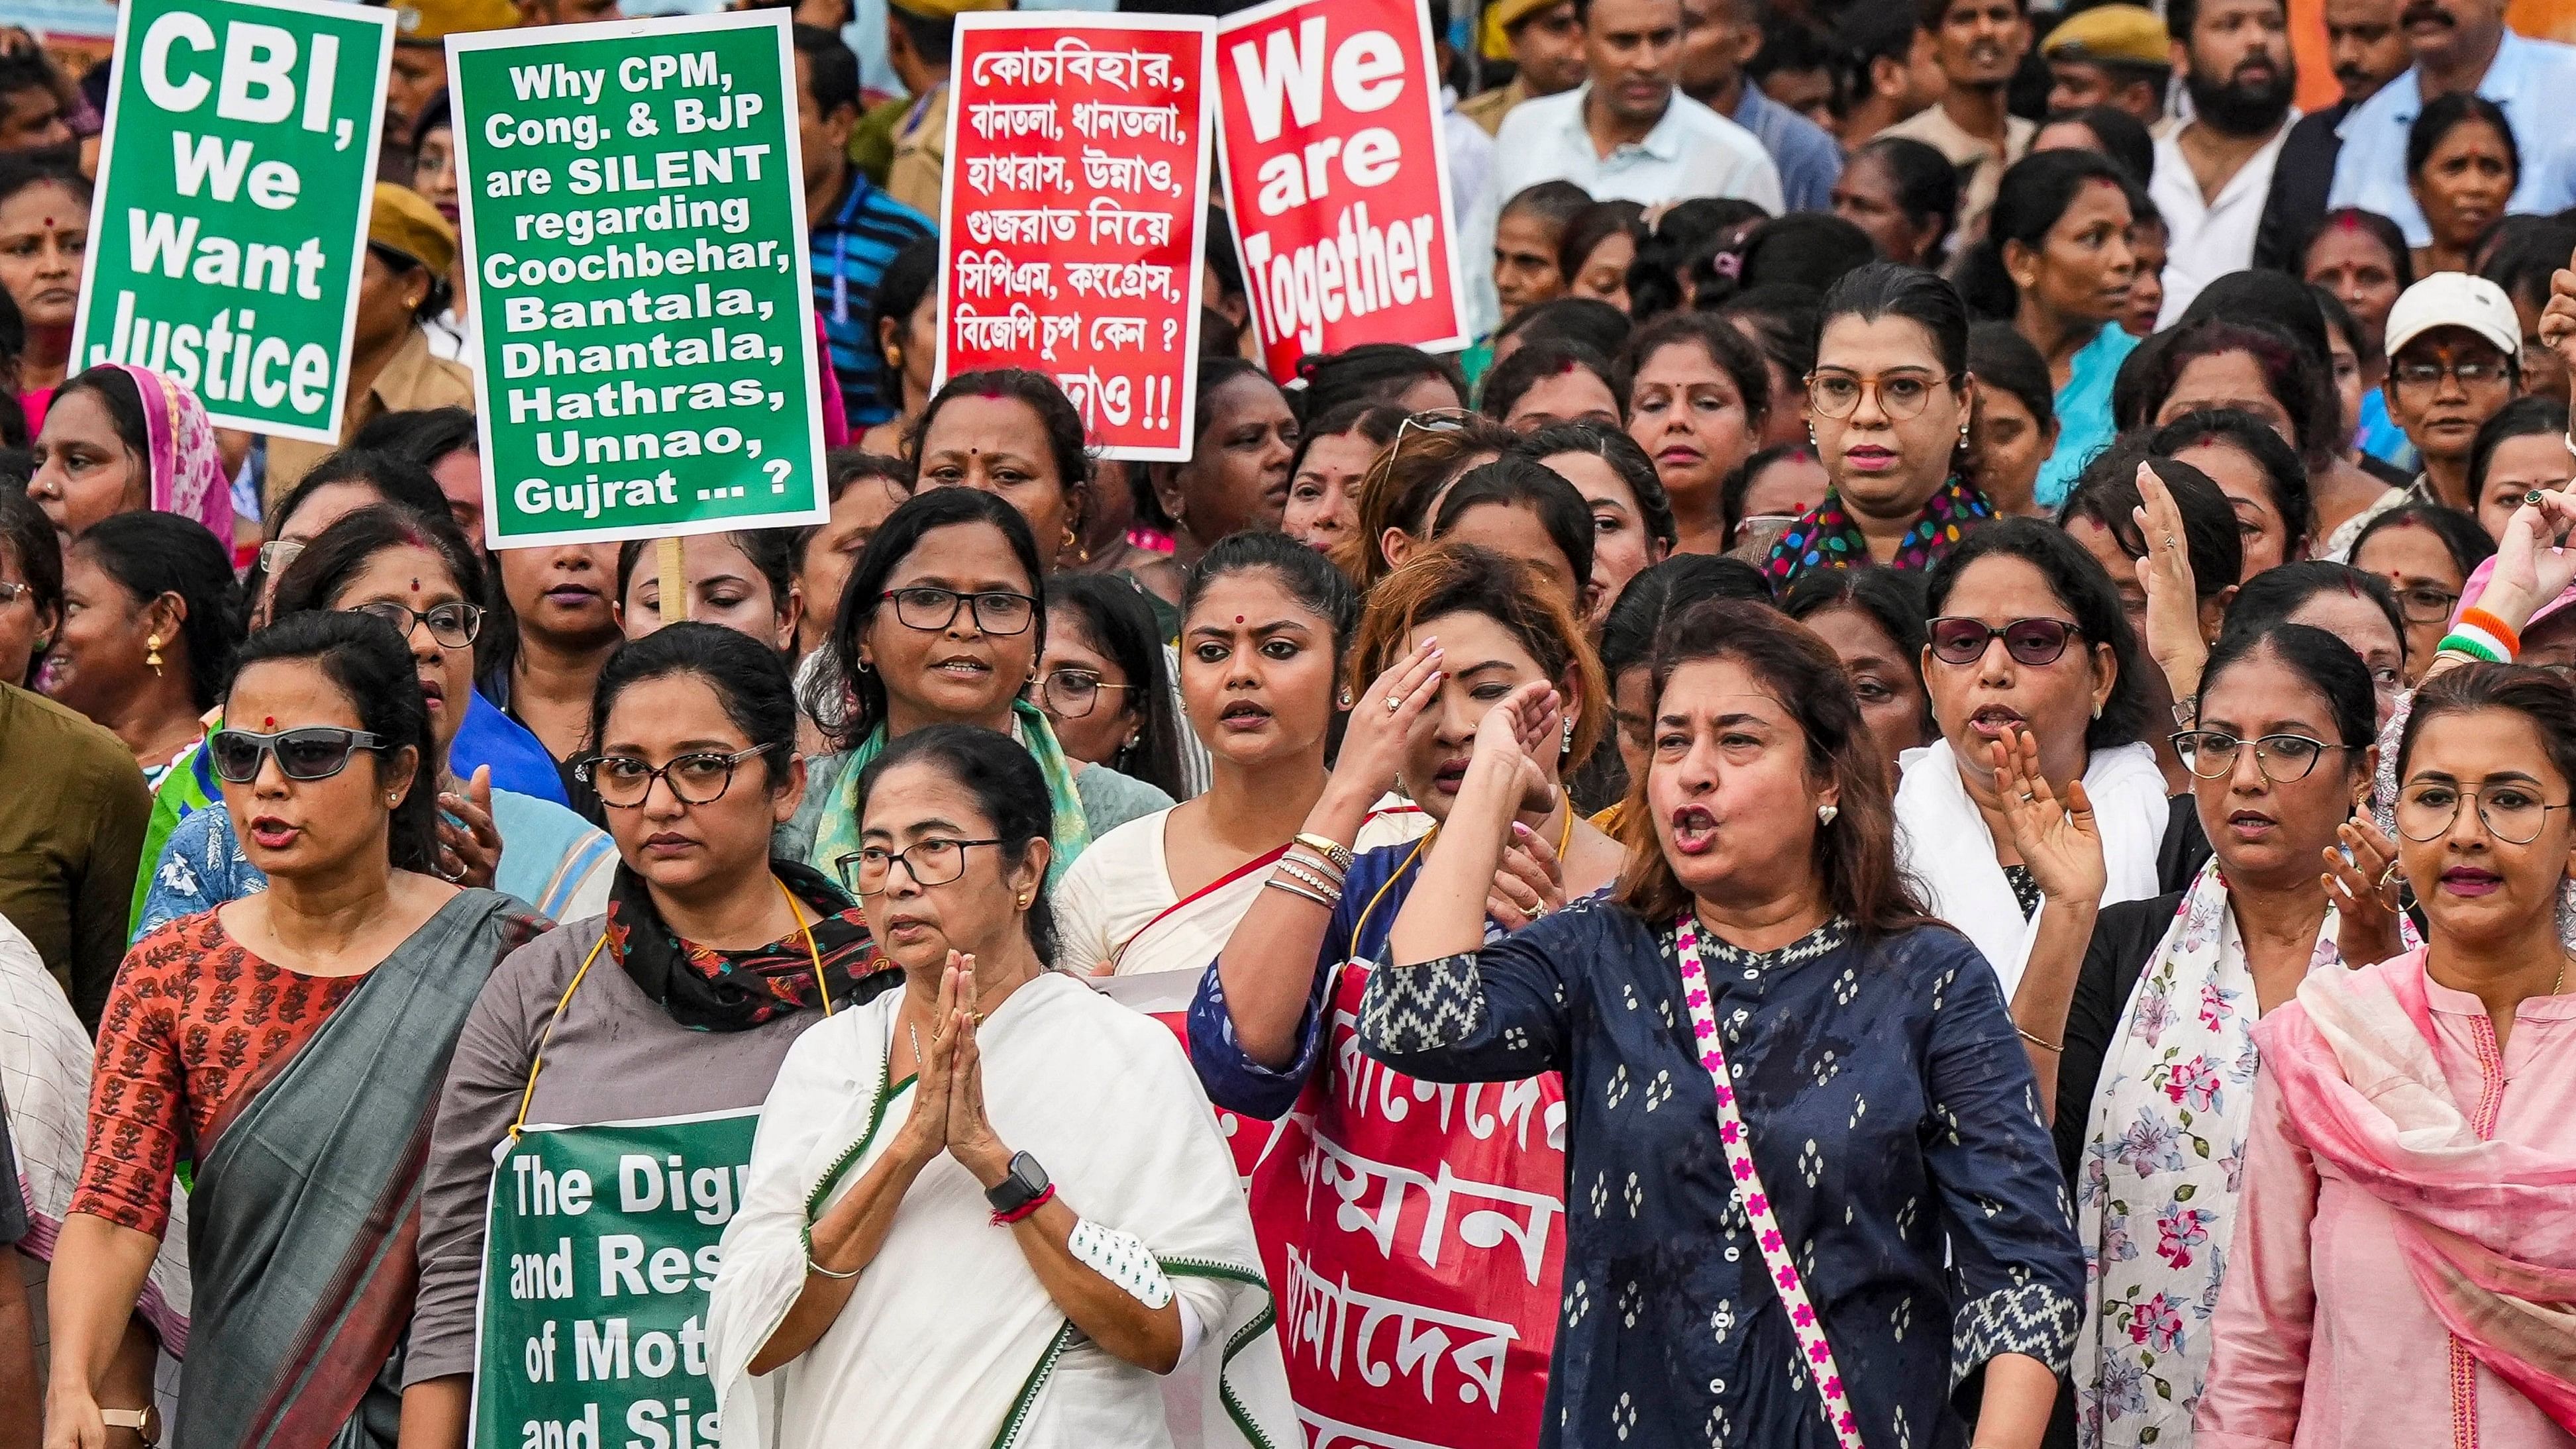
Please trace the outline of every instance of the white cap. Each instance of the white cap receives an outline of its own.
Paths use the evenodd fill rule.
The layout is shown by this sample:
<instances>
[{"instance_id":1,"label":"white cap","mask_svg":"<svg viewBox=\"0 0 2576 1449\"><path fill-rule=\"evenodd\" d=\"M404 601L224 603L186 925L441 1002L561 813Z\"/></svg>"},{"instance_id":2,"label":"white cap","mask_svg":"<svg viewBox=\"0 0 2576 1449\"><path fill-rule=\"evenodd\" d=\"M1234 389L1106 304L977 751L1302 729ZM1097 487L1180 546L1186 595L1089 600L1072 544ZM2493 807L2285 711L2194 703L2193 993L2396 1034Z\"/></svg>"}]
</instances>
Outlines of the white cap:
<instances>
[{"instance_id":1,"label":"white cap","mask_svg":"<svg viewBox=\"0 0 2576 1449\"><path fill-rule=\"evenodd\" d=\"M2519 316L2504 291L2495 283L2467 273L2437 271L2407 288L2391 309L2385 329L2385 353L2391 357L2417 337L2435 328L2463 327L2492 344L2508 358L2517 357L2523 344Z\"/></svg>"}]
</instances>

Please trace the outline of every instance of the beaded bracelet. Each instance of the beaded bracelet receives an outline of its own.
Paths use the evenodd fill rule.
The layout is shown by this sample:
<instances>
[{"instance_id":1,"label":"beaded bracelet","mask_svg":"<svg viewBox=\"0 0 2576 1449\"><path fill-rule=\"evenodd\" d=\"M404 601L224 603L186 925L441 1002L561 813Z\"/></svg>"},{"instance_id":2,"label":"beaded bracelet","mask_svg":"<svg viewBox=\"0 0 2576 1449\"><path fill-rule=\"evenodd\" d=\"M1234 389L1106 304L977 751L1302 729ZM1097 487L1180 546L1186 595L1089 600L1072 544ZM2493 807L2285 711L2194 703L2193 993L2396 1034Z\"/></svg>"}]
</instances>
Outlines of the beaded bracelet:
<instances>
[{"instance_id":1,"label":"beaded bracelet","mask_svg":"<svg viewBox=\"0 0 2576 1449\"><path fill-rule=\"evenodd\" d=\"M1343 892L1340 883L1302 865L1296 861L1283 859L1278 868L1294 879L1315 890L1337 903Z\"/></svg>"}]
</instances>

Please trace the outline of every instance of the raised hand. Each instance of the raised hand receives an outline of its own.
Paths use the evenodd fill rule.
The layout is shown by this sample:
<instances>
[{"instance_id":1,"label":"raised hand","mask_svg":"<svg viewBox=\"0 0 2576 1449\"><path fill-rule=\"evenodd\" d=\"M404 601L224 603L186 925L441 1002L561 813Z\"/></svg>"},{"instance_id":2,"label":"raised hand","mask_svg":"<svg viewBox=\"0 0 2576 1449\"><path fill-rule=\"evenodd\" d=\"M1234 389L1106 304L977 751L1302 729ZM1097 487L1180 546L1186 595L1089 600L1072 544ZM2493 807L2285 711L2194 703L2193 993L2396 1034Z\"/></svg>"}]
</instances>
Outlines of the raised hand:
<instances>
[{"instance_id":1,"label":"raised hand","mask_svg":"<svg viewBox=\"0 0 2576 1449\"><path fill-rule=\"evenodd\" d=\"M2576 578L2576 549L2565 546L2571 531L2576 531L2576 489L2538 490L2510 517L2499 543L2487 588L2476 605L2519 632L2535 611L2563 593ZM2550 306L2561 305L2555 297Z\"/></svg>"},{"instance_id":2,"label":"raised hand","mask_svg":"<svg viewBox=\"0 0 2576 1449\"><path fill-rule=\"evenodd\" d=\"M1512 826L1512 840L1505 850L1487 904L1488 915L1507 930L1517 930L1539 917L1562 907L1565 901L1560 861L1553 848L1540 834L1517 821Z\"/></svg>"},{"instance_id":3,"label":"raised hand","mask_svg":"<svg viewBox=\"0 0 2576 1449\"><path fill-rule=\"evenodd\" d=\"M2576 377L2576 270L2562 269L2552 275L2549 297L2538 323L2537 336L2569 369L2571 377ZM2571 258L2571 267L2576 267L2576 258Z\"/></svg>"},{"instance_id":4,"label":"raised hand","mask_svg":"<svg viewBox=\"0 0 2576 1449\"><path fill-rule=\"evenodd\" d=\"M981 1088L977 1015L962 1009L956 1015L948 1101L947 1152L989 1189L1007 1176L1011 1152L999 1140L987 1118Z\"/></svg>"},{"instance_id":5,"label":"raised hand","mask_svg":"<svg viewBox=\"0 0 2576 1449\"><path fill-rule=\"evenodd\" d=\"M1435 639L1425 638L1420 645L1378 676L1352 707L1333 774L1365 788L1372 798L1394 786L1405 757L1407 736L1434 696L1444 675L1439 667L1443 655Z\"/></svg>"},{"instance_id":6,"label":"raised hand","mask_svg":"<svg viewBox=\"0 0 2576 1449\"><path fill-rule=\"evenodd\" d=\"M952 950L943 969L936 1007L927 1025L911 1024L903 1029L916 1061L912 1108L893 1148L908 1161L924 1164L947 1147L953 1080L952 1061L961 1001L973 1000L972 959Z\"/></svg>"},{"instance_id":7,"label":"raised hand","mask_svg":"<svg viewBox=\"0 0 2576 1449\"><path fill-rule=\"evenodd\" d=\"M2146 601L2144 634L2147 651L2168 680L2174 699L2187 700L2196 696L2208 650L2202 634L2195 577L2191 566L2182 516L2168 489L2147 463L2139 464L2136 480L2144 502L2132 512L2147 552L2133 563Z\"/></svg>"},{"instance_id":8,"label":"raised hand","mask_svg":"<svg viewBox=\"0 0 2576 1449\"><path fill-rule=\"evenodd\" d=\"M1562 748L1563 702L1547 680L1533 680L1520 685L1494 704L1481 719L1472 749L1471 766L1489 760L1511 762L1521 795L1519 813L1538 814L1554 809L1557 788L1541 761L1551 759Z\"/></svg>"},{"instance_id":9,"label":"raised hand","mask_svg":"<svg viewBox=\"0 0 2576 1449\"><path fill-rule=\"evenodd\" d=\"M2337 828L2344 850L2328 849L2322 852L2326 866L2322 881L2338 917L2337 948L2346 966L2355 969L2397 956L2403 948L2398 921L2401 879L2391 871L2397 860L2397 846L2367 816L2358 816Z\"/></svg>"},{"instance_id":10,"label":"raised hand","mask_svg":"<svg viewBox=\"0 0 2576 1449\"><path fill-rule=\"evenodd\" d=\"M2037 740L2028 730L2017 730L2009 741L1996 741L1991 752L2014 847L2047 899L2096 907L2107 889L2107 872L2100 833L2081 781L2071 782L2062 807L2040 770Z\"/></svg>"},{"instance_id":11,"label":"raised hand","mask_svg":"<svg viewBox=\"0 0 2576 1449\"><path fill-rule=\"evenodd\" d=\"M436 805L437 866L441 875L462 887L492 888L504 846L492 814L490 766L479 766L463 792L441 792Z\"/></svg>"}]
</instances>

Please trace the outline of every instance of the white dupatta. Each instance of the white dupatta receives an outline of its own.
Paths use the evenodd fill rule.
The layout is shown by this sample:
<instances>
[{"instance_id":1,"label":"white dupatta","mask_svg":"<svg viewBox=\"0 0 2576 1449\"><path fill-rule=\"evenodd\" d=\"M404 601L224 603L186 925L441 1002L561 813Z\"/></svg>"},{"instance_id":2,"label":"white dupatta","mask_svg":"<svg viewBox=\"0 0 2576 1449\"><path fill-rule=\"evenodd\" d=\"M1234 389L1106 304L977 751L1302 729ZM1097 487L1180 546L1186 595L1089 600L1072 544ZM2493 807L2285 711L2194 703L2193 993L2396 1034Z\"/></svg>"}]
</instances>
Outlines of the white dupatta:
<instances>
[{"instance_id":1,"label":"white dupatta","mask_svg":"<svg viewBox=\"0 0 2576 1449\"><path fill-rule=\"evenodd\" d=\"M1895 799L1900 867L1922 885L1930 911L1968 936L1997 971L2007 1003L2011 1000L2035 935L2040 913L2025 918L1997 859L1993 837L1960 778L1958 762L1946 739L1901 754L1902 775ZM2108 881L2100 905L2152 898L2158 894L2157 856L2170 811L2164 780L2149 745L2133 744L2092 751L2082 778L2102 839Z\"/></svg>"},{"instance_id":2,"label":"white dupatta","mask_svg":"<svg viewBox=\"0 0 2576 1449\"><path fill-rule=\"evenodd\" d=\"M949 1157L937 1158L912 1184L881 1248L832 1327L799 1359L757 1378L746 1367L803 1290L810 1217L851 1189L893 1141L911 1105L911 1081L887 1082L886 1045L901 991L813 1027L789 1052L765 1107L740 1211L727 1230L709 1312L710 1361L727 1449L1070 1449L1087 1445L1289 1448L1300 1441L1257 1249L1233 1164L1196 1077L1167 1028L1098 996L1075 979L1050 972L1013 993L979 1030L985 1108L1003 1142L1038 1158L1077 1214L1142 1239L1210 1332L1194 1354L1166 1378L1115 1360L1076 1331L1048 1296L1009 1231L992 1226L979 1184Z\"/></svg>"}]
</instances>

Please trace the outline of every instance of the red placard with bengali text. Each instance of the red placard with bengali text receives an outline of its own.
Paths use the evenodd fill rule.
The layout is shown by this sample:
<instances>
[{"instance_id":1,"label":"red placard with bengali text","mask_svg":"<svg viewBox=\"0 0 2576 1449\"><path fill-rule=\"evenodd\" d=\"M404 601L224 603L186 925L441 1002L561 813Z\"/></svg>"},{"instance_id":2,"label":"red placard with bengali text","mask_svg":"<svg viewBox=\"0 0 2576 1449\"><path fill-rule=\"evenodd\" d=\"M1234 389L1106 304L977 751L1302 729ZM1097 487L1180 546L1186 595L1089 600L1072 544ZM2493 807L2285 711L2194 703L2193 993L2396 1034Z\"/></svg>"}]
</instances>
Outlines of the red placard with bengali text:
<instances>
[{"instance_id":1,"label":"red placard with bengali text","mask_svg":"<svg viewBox=\"0 0 2576 1449\"><path fill-rule=\"evenodd\" d=\"M1090 440L1106 457L1177 462L1190 456L1210 146L1207 106L1213 75L1208 23L1198 18L1053 12L966 13L958 18L941 214L939 379L987 368L1023 367L1052 375L1083 414Z\"/></svg>"},{"instance_id":2,"label":"red placard with bengali text","mask_svg":"<svg viewBox=\"0 0 2576 1449\"><path fill-rule=\"evenodd\" d=\"M1276 0L1222 19L1216 33L1222 167L1253 320L1270 373L1285 382L1301 357L1369 343L1404 343L1439 352L1467 344L1429 14L1417 0Z\"/></svg>"}]
</instances>

